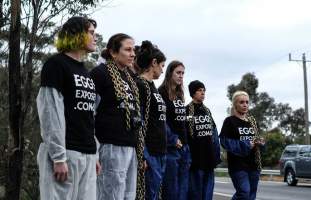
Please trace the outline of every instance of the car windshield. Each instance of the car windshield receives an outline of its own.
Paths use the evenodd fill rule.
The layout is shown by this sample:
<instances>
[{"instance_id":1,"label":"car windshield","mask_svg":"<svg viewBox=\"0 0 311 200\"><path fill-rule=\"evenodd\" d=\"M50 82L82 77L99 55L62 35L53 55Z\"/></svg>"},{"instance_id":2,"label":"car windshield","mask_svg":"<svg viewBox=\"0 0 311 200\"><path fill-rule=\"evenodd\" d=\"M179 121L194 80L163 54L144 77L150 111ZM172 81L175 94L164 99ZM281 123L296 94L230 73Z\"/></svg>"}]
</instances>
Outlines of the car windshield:
<instances>
[{"instance_id":1,"label":"car windshield","mask_svg":"<svg viewBox=\"0 0 311 200\"><path fill-rule=\"evenodd\" d=\"M294 157L296 155L297 151L298 148L296 147L289 147L287 148L286 148L283 154L283 157Z\"/></svg>"}]
</instances>

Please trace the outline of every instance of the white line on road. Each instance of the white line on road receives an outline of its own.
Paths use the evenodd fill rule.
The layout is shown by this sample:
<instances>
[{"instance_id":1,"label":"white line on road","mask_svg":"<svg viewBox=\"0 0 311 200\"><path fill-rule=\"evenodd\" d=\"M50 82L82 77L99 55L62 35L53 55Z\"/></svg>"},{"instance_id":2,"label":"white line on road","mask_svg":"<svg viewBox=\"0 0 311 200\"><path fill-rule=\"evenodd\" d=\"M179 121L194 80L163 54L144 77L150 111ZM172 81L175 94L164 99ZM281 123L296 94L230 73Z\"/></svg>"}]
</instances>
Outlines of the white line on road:
<instances>
[{"instance_id":1,"label":"white line on road","mask_svg":"<svg viewBox=\"0 0 311 200\"><path fill-rule=\"evenodd\" d=\"M214 192L215 196L216 195L228 197L232 197L232 195L226 194L224 193Z\"/></svg>"},{"instance_id":2,"label":"white line on road","mask_svg":"<svg viewBox=\"0 0 311 200\"><path fill-rule=\"evenodd\" d=\"M214 192L215 196L216 195L227 197L232 197L232 195L224 193ZM256 198L256 200L261 200L257 198Z\"/></svg>"},{"instance_id":3,"label":"white line on road","mask_svg":"<svg viewBox=\"0 0 311 200\"><path fill-rule=\"evenodd\" d=\"M218 183L227 184L231 182L229 182L217 181L214 182Z\"/></svg>"}]
</instances>

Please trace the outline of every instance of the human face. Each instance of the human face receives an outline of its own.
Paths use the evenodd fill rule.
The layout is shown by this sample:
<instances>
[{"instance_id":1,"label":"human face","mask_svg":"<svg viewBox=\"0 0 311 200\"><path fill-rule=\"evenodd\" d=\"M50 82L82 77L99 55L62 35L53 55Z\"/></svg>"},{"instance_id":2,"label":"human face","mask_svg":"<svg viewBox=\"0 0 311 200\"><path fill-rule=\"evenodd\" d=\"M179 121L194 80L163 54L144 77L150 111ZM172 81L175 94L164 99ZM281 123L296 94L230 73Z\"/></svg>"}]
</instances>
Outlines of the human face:
<instances>
[{"instance_id":1,"label":"human face","mask_svg":"<svg viewBox=\"0 0 311 200\"><path fill-rule=\"evenodd\" d=\"M177 66L174 70L172 74L172 79L174 84L177 85L181 85L183 82L184 71L185 69L182 65L178 65L180 66Z\"/></svg>"},{"instance_id":2,"label":"human face","mask_svg":"<svg viewBox=\"0 0 311 200\"><path fill-rule=\"evenodd\" d=\"M248 97L244 95L239 95L241 96L237 96L235 102L235 110L240 114L246 114L248 112L249 106L249 99Z\"/></svg>"},{"instance_id":3,"label":"human face","mask_svg":"<svg viewBox=\"0 0 311 200\"><path fill-rule=\"evenodd\" d=\"M96 44L97 38L95 32L95 28L93 24L90 24L90 25L87 32L87 36L88 38L87 43L85 47L85 50L88 52L94 52L96 49Z\"/></svg>"},{"instance_id":4,"label":"human face","mask_svg":"<svg viewBox=\"0 0 311 200\"><path fill-rule=\"evenodd\" d=\"M135 57L134 46L134 40L129 38L125 39L126 40L121 41L121 46L118 52L112 52L112 56L117 65L120 67L132 66Z\"/></svg>"},{"instance_id":5,"label":"human face","mask_svg":"<svg viewBox=\"0 0 311 200\"><path fill-rule=\"evenodd\" d=\"M196 103L202 103L204 101L205 97L205 89L203 88L199 88L195 93L193 96L193 101Z\"/></svg>"},{"instance_id":6,"label":"human face","mask_svg":"<svg viewBox=\"0 0 311 200\"><path fill-rule=\"evenodd\" d=\"M159 78L162 73L163 73L163 69L165 65L165 62L164 61L159 63L158 64L156 60L155 60L152 67L153 69L153 78L154 80Z\"/></svg>"}]
</instances>

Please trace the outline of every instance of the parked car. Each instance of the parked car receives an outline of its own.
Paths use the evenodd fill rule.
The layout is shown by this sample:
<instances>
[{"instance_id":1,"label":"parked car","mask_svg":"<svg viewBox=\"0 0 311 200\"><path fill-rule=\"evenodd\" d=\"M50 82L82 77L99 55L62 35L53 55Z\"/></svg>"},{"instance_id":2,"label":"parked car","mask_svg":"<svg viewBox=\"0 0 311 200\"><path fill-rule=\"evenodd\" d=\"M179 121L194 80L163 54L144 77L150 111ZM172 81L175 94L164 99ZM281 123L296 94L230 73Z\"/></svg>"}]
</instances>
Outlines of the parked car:
<instances>
[{"instance_id":1,"label":"parked car","mask_svg":"<svg viewBox=\"0 0 311 200\"><path fill-rule=\"evenodd\" d=\"M287 182L288 185L293 186L297 185L298 180L301 179L311 179L311 145L288 145L284 150L281 157L279 162L280 166L280 174L284 176L284 182Z\"/></svg>"}]
</instances>

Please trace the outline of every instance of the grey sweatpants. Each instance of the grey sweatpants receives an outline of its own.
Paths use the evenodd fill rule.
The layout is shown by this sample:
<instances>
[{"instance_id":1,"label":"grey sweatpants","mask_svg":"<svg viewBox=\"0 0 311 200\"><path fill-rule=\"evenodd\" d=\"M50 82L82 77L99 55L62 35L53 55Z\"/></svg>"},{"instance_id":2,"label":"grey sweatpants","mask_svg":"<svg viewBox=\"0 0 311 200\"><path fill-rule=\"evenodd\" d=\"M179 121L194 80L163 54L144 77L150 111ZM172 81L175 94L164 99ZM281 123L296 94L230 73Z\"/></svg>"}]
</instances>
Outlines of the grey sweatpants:
<instances>
[{"instance_id":1,"label":"grey sweatpants","mask_svg":"<svg viewBox=\"0 0 311 200\"><path fill-rule=\"evenodd\" d=\"M69 172L68 175L68 179L64 182L59 182L55 180L53 173L53 163L48 154L47 144L41 143L39 149L37 157L37 160L39 167L40 178L39 176L40 194L41 200L96 200L96 154L85 154L75 151L70 150L66 150L67 162Z\"/></svg>"},{"instance_id":2,"label":"grey sweatpants","mask_svg":"<svg viewBox=\"0 0 311 200\"><path fill-rule=\"evenodd\" d=\"M97 200L135 200L136 195L137 169L137 162L136 151L134 147L130 147L118 146L110 144L101 144L99 150L99 160L102 167L102 171L97 179Z\"/></svg>"}]
</instances>

